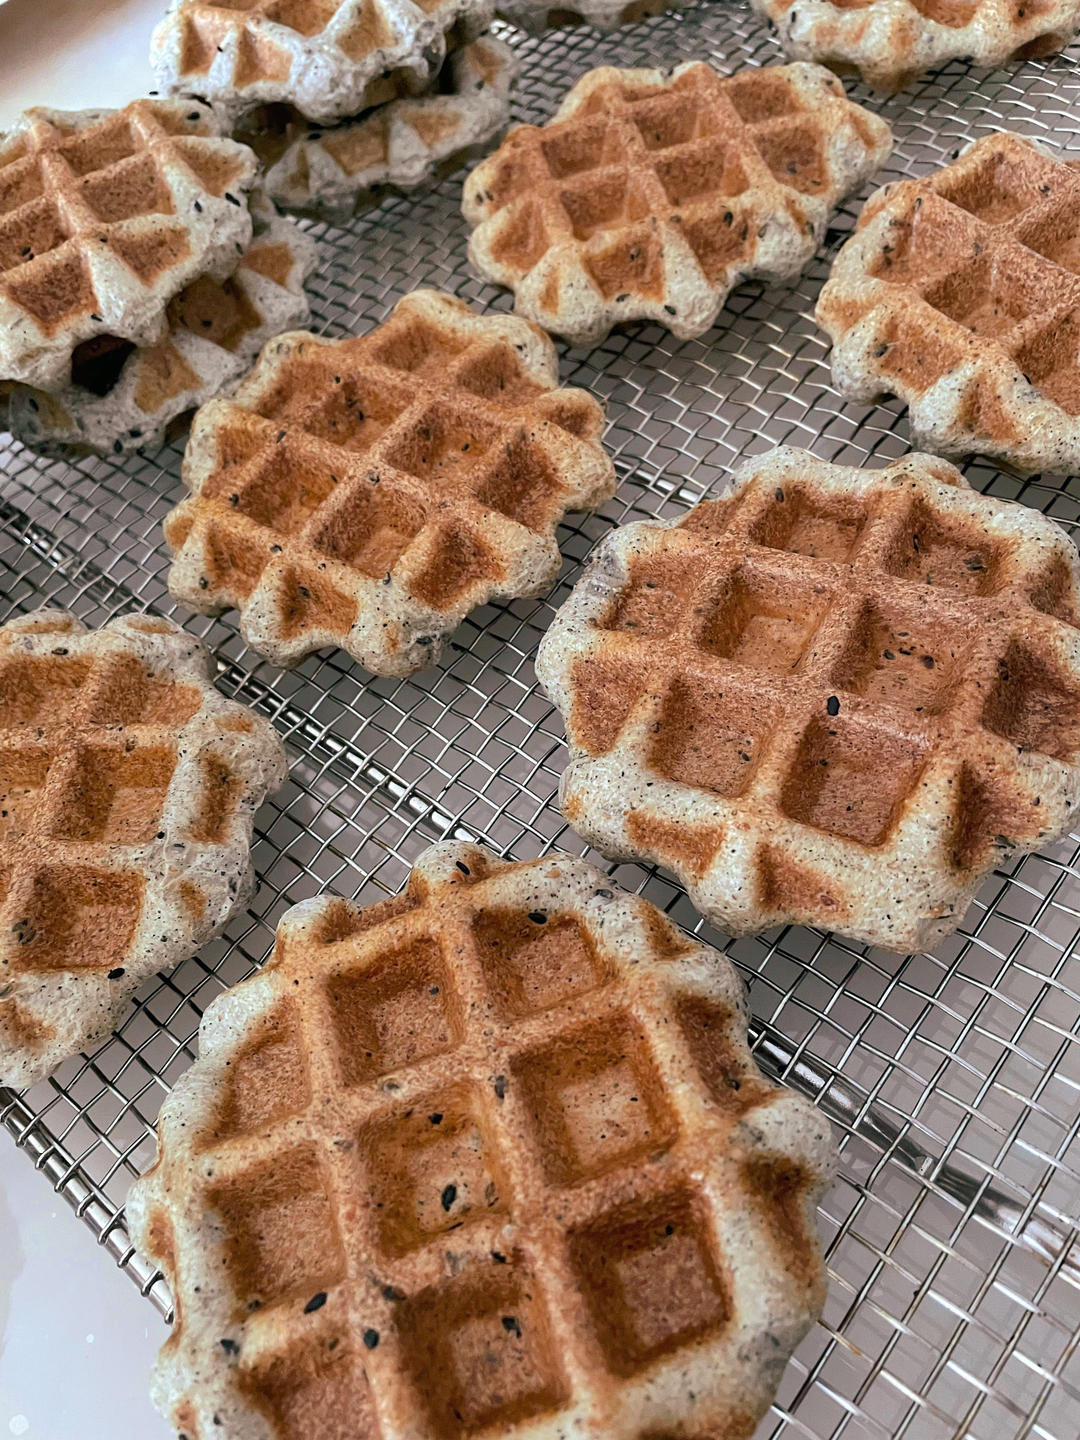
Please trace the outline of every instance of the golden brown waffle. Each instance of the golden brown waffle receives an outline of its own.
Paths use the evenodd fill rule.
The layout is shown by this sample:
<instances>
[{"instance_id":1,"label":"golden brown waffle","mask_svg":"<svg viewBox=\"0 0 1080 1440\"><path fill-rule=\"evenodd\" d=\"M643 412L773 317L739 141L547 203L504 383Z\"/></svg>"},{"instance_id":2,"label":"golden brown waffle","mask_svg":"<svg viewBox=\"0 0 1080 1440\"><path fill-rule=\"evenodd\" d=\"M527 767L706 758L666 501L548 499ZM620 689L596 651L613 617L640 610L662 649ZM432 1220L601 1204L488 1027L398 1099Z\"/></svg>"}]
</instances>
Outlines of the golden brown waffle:
<instances>
[{"instance_id":1,"label":"golden brown waffle","mask_svg":"<svg viewBox=\"0 0 1080 1440\"><path fill-rule=\"evenodd\" d=\"M511 23L531 33L539 33L547 29L580 24L586 24L602 30L614 29L623 24L632 23L653 15L685 8L692 0L568 0L564 3L553 3L549 0L498 0L497 14Z\"/></svg>"},{"instance_id":2,"label":"golden brown waffle","mask_svg":"<svg viewBox=\"0 0 1080 1440\"><path fill-rule=\"evenodd\" d=\"M486 30L494 13L494 0L174 0L152 37L151 62L163 93L203 96L233 118L260 105L289 103L310 119L326 122L352 116L373 105L422 88L438 70L450 45L467 41Z\"/></svg>"},{"instance_id":3,"label":"golden brown waffle","mask_svg":"<svg viewBox=\"0 0 1080 1440\"><path fill-rule=\"evenodd\" d=\"M1080 563L1065 533L1037 511L973 493L949 463L915 455L876 472L832 466L784 447L745 465L725 498L703 503L675 524L637 523L611 533L541 643L536 672L565 719L571 756L561 789L562 811L580 833L610 857L640 857L672 869L702 912L728 933L749 933L787 922L810 924L904 952L922 948L955 929L983 876L1005 853L1030 851L1066 831L1080 798Z\"/></svg>"},{"instance_id":4,"label":"golden brown waffle","mask_svg":"<svg viewBox=\"0 0 1080 1440\"><path fill-rule=\"evenodd\" d=\"M210 402L194 419L183 475L192 494L165 519L165 537L176 555L168 579L173 596L208 614L236 606L246 642L279 665L291 665L320 647L340 646L377 674L407 674L437 659L442 640L474 606L499 598L544 593L561 565L555 529L567 510L593 509L614 493L614 470L599 441L603 420L600 405L583 391L557 388L557 358L550 338L526 322L502 315L479 316L461 302L433 291L416 291L399 302L390 320L364 337L333 341L298 332L273 341L233 399Z\"/></svg>"},{"instance_id":5,"label":"golden brown waffle","mask_svg":"<svg viewBox=\"0 0 1080 1440\"><path fill-rule=\"evenodd\" d=\"M0 140L0 375L51 391L69 381L72 353L80 343L109 335L141 345L156 343L164 334L166 301L199 276L227 277L253 234L246 196L255 176L256 160L250 149L220 135L219 123L208 108L196 102L140 99L115 112L30 110Z\"/></svg>"},{"instance_id":6,"label":"golden brown waffle","mask_svg":"<svg viewBox=\"0 0 1080 1440\"><path fill-rule=\"evenodd\" d=\"M28 387L15 387L8 399L7 424L15 438L46 454L64 454L73 450L113 456L162 444L171 422L226 390L244 374L268 339L310 318L304 282L317 263L317 245L305 231L281 217L263 197L252 196L254 238L231 277L221 282L202 276L169 302L167 336L154 346L139 347L107 337L81 347L73 358L72 382L52 396Z\"/></svg>"},{"instance_id":7,"label":"golden brown waffle","mask_svg":"<svg viewBox=\"0 0 1080 1440\"><path fill-rule=\"evenodd\" d=\"M509 117L510 92L518 68L510 47L490 36L484 36L458 50L445 61L438 89L427 95L405 98L377 107L360 118L327 128L307 122L289 107L268 107L258 114L258 124L249 141L265 163L264 183L273 200L285 210L341 223L377 201L387 190L412 191L461 164L471 154L479 154L504 129Z\"/></svg>"},{"instance_id":8,"label":"golden brown waffle","mask_svg":"<svg viewBox=\"0 0 1080 1440\"><path fill-rule=\"evenodd\" d=\"M426 852L403 895L364 910L327 895L292 908L280 922L274 955L264 971L213 1002L200 1029L200 1057L161 1109L157 1164L133 1187L126 1212L136 1246L167 1274L179 1318L157 1362L154 1402L184 1435L239 1440L312 1440L344 1434L390 1440L461 1440L482 1434L519 1440L748 1437L769 1403L787 1357L820 1310L826 1288L813 1211L833 1164L828 1124L805 1099L764 1080L746 1047L743 989L726 959L673 930L661 913L582 861L562 855L508 865L475 845L441 844Z\"/></svg>"},{"instance_id":9,"label":"golden brown waffle","mask_svg":"<svg viewBox=\"0 0 1080 1440\"><path fill-rule=\"evenodd\" d=\"M1010 0L751 0L754 9L774 23L784 50L793 59L818 61L845 70L857 70L870 86L890 93L904 88L920 74L958 58L985 67L1049 55L1066 47L1080 26L1080 0L1035 0L1035 4Z\"/></svg>"},{"instance_id":10,"label":"golden brown waffle","mask_svg":"<svg viewBox=\"0 0 1080 1440\"><path fill-rule=\"evenodd\" d=\"M907 404L914 443L945 455L985 454L1024 472L1049 470L1069 474L1080 471L1080 170L1038 143L1006 132L976 140L953 164L925 178L884 187L868 200L856 232L838 254L815 315L833 341L833 380L844 395L864 402L892 392Z\"/></svg>"},{"instance_id":11,"label":"golden brown waffle","mask_svg":"<svg viewBox=\"0 0 1080 1440\"><path fill-rule=\"evenodd\" d=\"M711 326L734 284L747 276L792 277L811 259L834 207L882 163L892 146L887 123L845 99L842 84L823 68L806 64L744 71L725 80L706 64L693 62L673 71L597 69L578 80L547 127L518 126L466 180L463 209L470 226L469 259L484 276L514 290L517 313L576 343L598 342L616 323L652 318L681 338L699 335Z\"/></svg>"},{"instance_id":12,"label":"golden brown waffle","mask_svg":"<svg viewBox=\"0 0 1080 1440\"><path fill-rule=\"evenodd\" d=\"M43 610L0 626L0 1083L18 1088L44 1078L60 1061L95 1042L112 1028L131 993L154 972L178 965L221 929L254 888L249 859L254 810L286 777L285 749L270 725L245 707L224 699L210 682L210 658L200 644L169 620L139 614L121 617L92 633L66 612Z\"/></svg>"}]
</instances>

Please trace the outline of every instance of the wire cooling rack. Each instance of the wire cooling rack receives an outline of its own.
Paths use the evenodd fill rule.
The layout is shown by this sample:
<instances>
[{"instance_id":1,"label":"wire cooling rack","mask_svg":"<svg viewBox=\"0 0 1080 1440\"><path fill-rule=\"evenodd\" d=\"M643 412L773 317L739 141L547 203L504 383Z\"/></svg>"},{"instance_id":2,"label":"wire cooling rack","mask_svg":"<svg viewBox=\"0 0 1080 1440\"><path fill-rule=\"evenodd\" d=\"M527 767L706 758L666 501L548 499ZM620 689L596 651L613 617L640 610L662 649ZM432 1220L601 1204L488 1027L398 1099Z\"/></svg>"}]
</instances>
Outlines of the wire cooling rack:
<instances>
[{"instance_id":1,"label":"wire cooling rack","mask_svg":"<svg viewBox=\"0 0 1080 1440\"><path fill-rule=\"evenodd\" d=\"M269 715L285 737L293 764L291 781L260 813L254 857L262 883L255 902L194 959L142 988L115 1037L23 1095L0 1089L0 1121L106 1250L164 1313L170 1305L164 1283L131 1251L121 1210L131 1178L152 1160L154 1119L165 1093L193 1058L197 1025L207 1003L266 959L282 911L325 888L367 903L399 890L414 859L436 838L477 838L516 858L586 847L559 817L554 795L566 759L560 722L533 679L535 646L599 535L625 520L679 514L721 480L736 459L788 442L840 463L881 465L906 452L907 427L896 404L865 408L841 402L831 387L824 338L810 317L831 258L853 223L862 195L840 213L810 271L792 287L741 286L711 333L682 344L650 324L564 356L563 379L598 393L608 404L607 444L619 472L618 496L601 513L562 530L563 576L549 597L478 610L460 627L441 667L404 681L373 680L335 651L285 675L246 651L229 616L213 622L177 610L166 591L161 519L181 496L180 448L121 462L49 462L0 439L0 619L46 604L67 606L92 626L132 608L174 614L217 653L220 687ZM837 1124L841 1176L820 1210L832 1284L824 1317L797 1352L759 1436L1075 1440L1080 1430L1080 959L1080 836L993 872L957 935L930 953L901 958L795 927L732 943L709 929L664 875L633 865L610 867L616 878L728 952L750 984L757 1056L766 1069L811 1094ZM469 277L457 175L417 199L392 199L345 230L316 226L323 262L312 286L317 327L339 335L383 321L398 296L421 284L443 287L484 306L508 309L508 297ZM971 137L1006 126L1080 152L1080 49L990 75L956 63L889 102L850 91L893 123L898 148L877 182L931 171ZM543 121L578 75L597 64L665 64L705 57L725 72L782 58L766 27L741 4L707 3L603 37L583 28L532 39L507 31L523 62L515 118ZM1035 506L1075 533L1080 522L1080 481L1021 480L975 465L967 476L978 489Z\"/></svg>"}]
</instances>

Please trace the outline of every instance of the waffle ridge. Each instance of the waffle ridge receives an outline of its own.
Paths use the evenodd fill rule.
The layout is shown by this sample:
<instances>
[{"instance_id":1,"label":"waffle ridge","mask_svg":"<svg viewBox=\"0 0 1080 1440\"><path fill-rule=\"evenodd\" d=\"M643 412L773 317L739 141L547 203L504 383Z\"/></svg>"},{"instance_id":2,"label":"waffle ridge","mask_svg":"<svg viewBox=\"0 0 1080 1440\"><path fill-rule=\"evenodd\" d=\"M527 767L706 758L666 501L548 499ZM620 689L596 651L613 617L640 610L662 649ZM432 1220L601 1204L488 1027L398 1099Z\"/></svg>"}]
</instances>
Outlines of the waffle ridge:
<instances>
[{"instance_id":1,"label":"waffle ridge","mask_svg":"<svg viewBox=\"0 0 1080 1440\"><path fill-rule=\"evenodd\" d=\"M743 465L730 493L669 524L637 523L610 534L540 644L537 675L565 720L571 757L560 788L563 813L583 836L610 857L643 858L673 870L701 912L730 934L744 934L787 923L810 924L902 952L921 950L956 928L983 877L1003 854L1031 851L1066 831L1080 799L1080 564L1066 535L1045 516L972 492L951 464L916 454L876 472L832 466L786 446Z\"/></svg>"},{"instance_id":2,"label":"waffle ridge","mask_svg":"<svg viewBox=\"0 0 1080 1440\"><path fill-rule=\"evenodd\" d=\"M393 100L356 119L327 129L296 118L294 113L282 118L272 117L250 143L266 159L265 184L273 200L285 210L341 223L376 202L386 190L411 192L462 163L495 139L508 122L511 89L518 65L509 46L487 34L454 52L445 63L441 86L431 94Z\"/></svg>"},{"instance_id":3,"label":"waffle ridge","mask_svg":"<svg viewBox=\"0 0 1080 1440\"><path fill-rule=\"evenodd\" d=\"M163 444L170 423L226 390L246 372L268 339L311 318L303 283L317 266L317 244L306 232L280 216L264 197L252 195L253 238L232 275L222 282L203 275L168 302L166 336L154 346L140 347L106 340L98 354L55 395L17 386L7 398L6 424L16 439L46 454L67 455L73 450L114 456Z\"/></svg>"},{"instance_id":4,"label":"waffle ridge","mask_svg":"<svg viewBox=\"0 0 1080 1440\"><path fill-rule=\"evenodd\" d=\"M511 1433L519 1440L551 1440L570 1433L620 1440L651 1434L747 1437L769 1402L789 1353L820 1311L825 1283L813 1207L830 1177L834 1151L827 1123L804 1098L765 1081L746 1047L743 987L725 959L674 931L659 912L580 860L562 855L509 864L474 844L441 843L422 856L403 895L364 910L328 894L294 907L280 921L274 955L264 971L213 1002L200 1029L200 1058L162 1107L157 1162L132 1189L127 1212L135 1244L167 1273L181 1317L157 1361L154 1402L183 1432L235 1440L311 1440L341 1406L357 1435L416 1440Z\"/></svg>"},{"instance_id":5,"label":"waffle ridge","mask_svg":"<svg viewBox=\"0 0 1080 1440\"><path fill-rule=\"evenodd\" d=\"M131 993L154 972L179 964L219 931L254 889L249 857L254 810L285 779L285 749L268 722L223 696L210 684L210 659L200 643L163 618L132 614L91 632L67 612L43 609L0 626L0 1079L18 1089L44 1078L60 1061L95 1042L111 1029Z\"/></svg>"},{"instance_id":6,"label":"waffle ridge","mask_svg":"<svg viewBox=\"0 0 1080 1440\"><path fill-rule=\"evenodd\" d=\"M1080 469L1080 167L1038 142L1006 131L973 141L954 162L927 177L884 187L867 201L855 233L839 252L818 302L816 319L833 340L832 367L836 385L847 397L865 401L892 392L906 403L914 444L951 457L984 454L1023 473L1043 471L1071 474Z\"/></svg>"},{"instance_id":7,"label":"waffle ridge","mask_svg":"<svg viewBox=\"0 0 1080 1440\"><path fill-rule=\"evenodd\" d=\"M52 392L70 379L72 356L78 344L111 335L141 345L156 343L164 333L166 301L202 274L224 279L253 233L246 200L257 166L251 150L220 134L220 118L199 102L143 98L115 111L28 110L0 139L0 376Z\"/></svg>"},{"instance_id":8,"label":"waffle ridge","mask_svg":"<svg viewBox=\"0 0 1080 1440\"><path fill-rule=\"evenodd\" d=\"M416 291L400 300L388 322L364 336L333 342L300 332L274 340L232 400L211 401L195 418L182 472L191 494L165 520L165 537L175 554L168 584L173 596L208 614L236 606L246 642L277 664L290 665L323 646L338 645L376 674L405 675L437 659L442 640L473 607L490 599L544 593L561 565L555 527L567 510L592 509L614 493L614 468L601 446L602 408L584 391L558 388L557 356L548 336L513 316L479 316L460 301L433 291Z\"/></svg>"},{"instance_id":9,"label":"waffle ridge","mask_svg":"<svg viewBox=\"0 0 1080 1440\"><path fill-rule=\"evenodd\" d=\"M891 149L891 133L885 121L847 100L841 83L822 67L804 64L746 70L724 79L709 65L694 61L672 71L597 69L579 79L546 127L519 126L466 179L462 210L471 228L469 260L484 277L514 290L516 312L575 343L597 343L618 323L651 318L682 338L697 336L712 326L732 287L746 277L790 278L812 257L834 207L882 163Z\"/></svg>"},{"instance_id":10,"label":"waffle ridge","mask_svg":"<svg viewBox=\"0 0 1080 1440\"><path fill-rule=\"evenodd\" d=\"M1080 0L1044 0L1032 5L1018 5L1012 0L856 0L751 0L752 7L775 25L785 53L793 59L816 61L857 72L875 89L891 93L904 89L920 74L960 58L982 68L1049 56L1067 47L1080 26Z\"/></svg>"},{"instance_id":11,"label":"waffle ridge","mask_svg":"<svg viewBox=\"0 0 1080 1440\"><path fill-rule=\"evenodd\" d=\"M471 40L488 28L494 12L494 0L241 0L173 0L151 40L151 63L163 93L196 94L208 99L234 120L256 106L287 102L313 121L330 122L356 115L397 95L422 89L441 66L449 46Z\"/></svg>"}]
</instances>

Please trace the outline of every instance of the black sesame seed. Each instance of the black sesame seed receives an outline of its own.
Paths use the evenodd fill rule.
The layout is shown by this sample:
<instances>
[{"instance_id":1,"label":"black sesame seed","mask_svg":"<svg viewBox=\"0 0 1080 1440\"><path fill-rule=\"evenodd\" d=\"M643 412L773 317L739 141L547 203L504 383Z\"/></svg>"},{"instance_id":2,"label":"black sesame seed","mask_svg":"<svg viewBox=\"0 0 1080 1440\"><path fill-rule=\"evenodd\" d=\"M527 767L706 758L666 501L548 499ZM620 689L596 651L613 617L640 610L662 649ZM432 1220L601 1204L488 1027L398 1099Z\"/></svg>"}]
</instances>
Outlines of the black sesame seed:
<instances>
[{"instance_id":1,"label":"black sesame seed","mask_svg":"<svg viewBox=\"0 0 1080 1440\"><path fill-rule=\"evenodd\" d=\"M505 1074L494 1077L493 1086L497 1098L501 1100L505 1098L506 1089L507 1083Z\"/></svg>"},{"instance_id":2,"label":"black sesame seed","mask_svg":"<svg viewBox=\"0 0 1080 1440\"><path fill-rule=\"evenodd\" d=\"M226 192L224 197L227 202L236 206L240 206L241 203L239 199L230 192Z\"/></svg>"},{"instance_id":3,"label":"black sesame seed","mask_svg":"<svg viewBox=\"0 0 1080 1440\"><path fill-rule=\"evenodd\" d=\"M834 695L828 698L826 704L827 713L831 716L838 715L840 708L840 703L838 697Z\"/></svg>"},{"instance_id":4,"label":"black sesame seed","mask_svg":"<svg viewBox=\"0 0 1080 1440\"><path fill-rule=\"evenodd\" d=\"M665 303L664 308L665 312L672 316L675 316L677 312L675 307Z\"/></svg>"},{"instance_id":5,"label":"black sesame seed","mask_svg":"<svg viewBox=\"0 0 1080 1440\"><path fill-rule=\"evenodd\" d=\"M113 980L121 978L125 973L124 967L116 967L108 972L108 979Z\"/></svg>"},{"instance_id":6,"label":"black sesame seed","mask_svg":"<svg viewBox=\"0 0 1080 1440\"><path fill-rule=\"evenodd\" d=\"M363 1343L367 1349L372 1350L378 1346L380 1337L378 1331L372 1328L368 1328L363 1333Z\"/></svg>"},{"instance_id":7,"label":"black sesame seed","mask_svg":"<svg viewBox=\"0 0 1080 1440\"><path fill-rule=\"evenodd\" d=\"M196 200L194 203L194 208L197 213L202 213L203 207L200 201Z\"/></svg>"},{"instance_id":8,"label":"black sesame seed","mask_svg":"<svg viewBox=\"0 0 1080 1440\"><path fill-rule=\"evenodd\" d=\"M235 1340L226 1337L221 1339L219 1343L224 1352L229 1355L236 1355L239 1351L239 1346Z\"/></svg>"},{"instance_id":9,"label":"black sesame seed","mask_svg":"<svg viewBox=\"0 0 1080 1440\"><path fill-rule=\"evenodd\" d=\"M507 1263L507 1257L500 1252L492 1251L491 1256L494 1263L502 1265Z\"/></svg>"},{"instance_id":10,"label":"black sesame seed","mask_svg":"<svg viewBox=\"0 0 1080 1440\"><path fill-rule=\"evenodd\" d=\"M929 670L935 669L935 663L934 658L928 654L922 657L922 664Z\"/></svg>"},{"instance_id":11,"label":"black sesame seed","mask_svg":"<svg viewBox=\"0 0 1080 1440\"><path fill-rule=\"evenodd\" d=\"M595 893L597 897L607 899L614 899L614 892L609 889L603 888L598 888Z\"/></svg>"},{"instance_id":12,"label":"black sesame seed","mask_svg":"<svg viewBox=\"0 0 1080 1440\"><path fill-rule=\"evenodd\" d=\"M393 1302L399 1302L405 1299L405 1294L401 1291L392 1285L388 1284L382 1287L382 1294L384 1299Z\"/></svg>"},{"instance_id":13,"label":"black sesame seed","mask_svg":"<svg viewBox=\"0 0 1080 1440\"><path fill-rule=\"evenodd\" d=\"M444 1117L442 1112L434 1112L428 1116L430 1124L437 1126L440 1125Z\"/></svg>"},{"instance_id":14,"label":"black sesame seed","mask_svg":"<svg viewBox=\"0 0 1080 1440\"><path fill-rule=\"evenodd\" d=\"M318 1292L307 1303L304 1308L304 1313L307 1314L313 1313L323 1307L327 1300L327 1296L326 1292Z\"/></svg>"},{"instance_id":15,"label":"black sesame seed","mask_svg":"<svg viewBox=\"0 0 1080 1440\"><path fill-rule=\"evenodd\" d=\"M502 1324L507 1333L513 1334L519 1338L521 1337L522 1333L521 1325L515 1316L507 1315L502 1317Z\"/></svg>"},{"instance_id":16,"label":"black sesame seed","mask_svg":"<svg viewBox=\"0 0 1080 1440\"><path fill-rule=\"evenodd\" d=\"M537 910L529 913L529 919L536 924L544 924L548 921L546 912Z\"/></svg>"},{"instance_id":17,"label":"black sesame seed","mask_svg":"<svg viewBox=\"0 0 1080 1440\"><path fill-rule=\"evenodd\" d=\"M467 876L471 874L470 868L462 861L456 861L456 868L463 874Z\"/></svg>"},{"instance_id":18,"label":"black sesame seed","mask_svg":"<svg viewBox=\"0 0 1080 1440\"><path fill-rule=\"evenodd\" d=\"M456 1200L457 1196L457 1187L452 1183L445 1186L441 1194L441 1204L444 1211L449 1212Z\"/></svg>"}]
</instances>

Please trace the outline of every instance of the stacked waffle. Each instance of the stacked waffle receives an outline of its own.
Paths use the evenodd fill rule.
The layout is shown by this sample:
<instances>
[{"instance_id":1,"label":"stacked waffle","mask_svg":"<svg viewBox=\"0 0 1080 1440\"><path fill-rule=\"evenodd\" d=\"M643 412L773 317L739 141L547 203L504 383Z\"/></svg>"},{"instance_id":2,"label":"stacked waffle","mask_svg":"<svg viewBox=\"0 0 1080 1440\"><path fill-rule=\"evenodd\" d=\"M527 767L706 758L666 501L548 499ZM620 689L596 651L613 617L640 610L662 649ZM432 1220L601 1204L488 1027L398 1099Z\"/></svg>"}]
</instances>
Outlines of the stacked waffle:
<instances>
[{"instance_id":1,"label":"stacked waffle","mask_svg":"<svg viewBox=\"0 0 1080 1440\"><path fill-rule=\"evenodd\" d=\"M176 0L153 37L151 59L164 92L210 98L237 126L237 134L257 149L264 166L267 191L284 208L341 222L387 189L413 190L493 138L506 124L514 68L508 48L483 33L493 16L492 0L256 0L243 6Z\"/></svg>"},{"instance_id":2,"label":"stacked waffle","mask_svg":"<svg viewBox=\"0 0 1080 1440\"><path fill-rule=\"evenodd\" d=\"M217 117L201 102L141 98L117 112L29 111L0 141L0 370L9 425L18 438L41 448L77 448L115 454L159 441L170 420L218 392L242 373L266 338L308 317L302 284L315 259L311 243L262 200L248 206L257 163L250 149L222 135Z\"/></svg>"}]
</instances>

